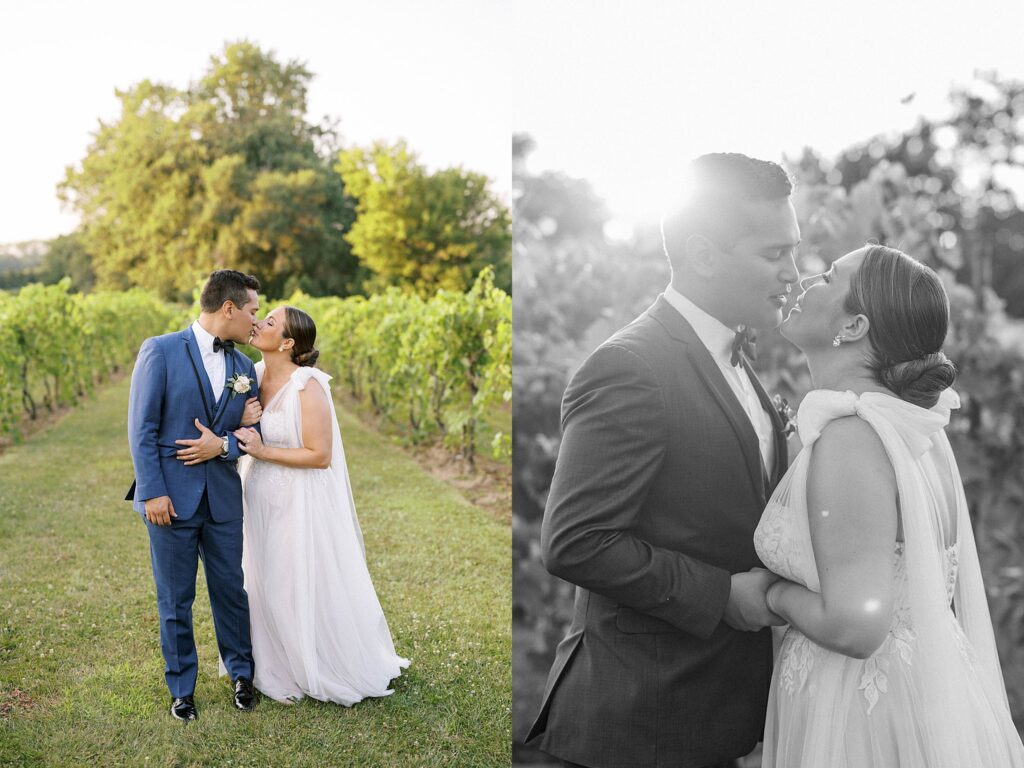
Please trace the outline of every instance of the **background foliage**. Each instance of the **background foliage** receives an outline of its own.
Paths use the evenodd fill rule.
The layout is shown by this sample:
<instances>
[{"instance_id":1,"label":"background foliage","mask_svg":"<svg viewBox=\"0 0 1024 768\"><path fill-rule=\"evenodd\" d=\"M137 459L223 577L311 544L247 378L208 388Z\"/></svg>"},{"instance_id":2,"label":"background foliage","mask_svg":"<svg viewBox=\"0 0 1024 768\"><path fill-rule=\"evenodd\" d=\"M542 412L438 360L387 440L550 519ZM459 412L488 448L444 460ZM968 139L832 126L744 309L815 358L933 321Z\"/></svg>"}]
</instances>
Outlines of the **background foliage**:
<instances>
[{"instance_id":1,"label":"background foliage","mask_svg":"<svg viewBox=\"0 0 1024 768\"><path fill-rule=\"evenodd\" d=\"M508 258L511 241L510 216L490 190L487 177L455 168L428 174L402 141L392 146L378 142L368 149L354 148L341 152L336 168L346 181L349 192L358 199L356 221L345 237L360 260L374 275L369 288L406 284L425 297L438 289L463 291L471 286L475 275L489 265L495 273L494 282L507 290L511 279L511 265Z\"/></svg>"},{"instance_id":2,"label":"background foliage","mask_svg":"<svg viewBox=\"0 0 1024 768\"><path fill-rule=\"evenodd\" d=\"M314 75L299 61L283 62L251 42L232 42L211 59L201 79L184 87L144 80L116 93L121 109L117 119L100 123L85 157L68 169L58 191L62 200L81 215L81 225L75 233L32 246L31 259L7 254L0 245L0 288L17 288L34 281L53 282L67 275L76 290L146 288L169 300L188 301L195 282L216 268L233 268L259 276L267 294L353 295L395 286L427 297L440 289L467 291L483 267L492 266L496 285L508 292L511 279L509 212L485 176L458 168L427 169L403 143L343 147L331 119L312 122L307 115L307 91Z\"/></svg>"},{"instance_id":3,"label":"background foliage","mask_svg":"<svg viewBox=\"0 0 1024 768\"><path fill-rule=\"evenodd\" d=\"M175 310L154 296L138 289L125 292L100 292L87 295L71 293L69 278L53 285L30 284L15 294L0 292L0 436L16 433L16 426L22 415L35 419L42 408L52 413L60 407L76 403L83 396L94 391L95 385L131 362L144 338L165 332L176 315Z\"/></svg>"},{"instance_id":4,"label":"background foliage","mask_svg":"<svg viewBox=\"0 0 1024 768\"><path fill-rule=\"evenodd\" d=\"M287 302L304 310L316 319L321 358L352 394L392 424L401 428L416 442L437 437L473 465L480 430L487 422L487 414L511 401L512 306L510 296L494 285L492 271L485 269L467 293L442 290L427 299L392 288L371 297L313 298L298 293ZM491 435L490 450L496 458L507 458L511 451L511 436L498 430Z\"/></svg>"},{"instance_id":5,"label":"background foliage","mask_svg":"<svg viewBox=\"0 0 1024 768\"><path fill-rule=\"evenodd\" d=\"M796 182L795 200L803 236L801 272L812 274L870 239L896 246L940 271L952 301L952 326L945 350L960 370L956 387L964 401L948 429L967 491L1012 709L1018 729L1024 729L1024 384L1024 213L1019 196L1024 189L1024 84L983 74L974 84L951 92L949 118L921 121L907 133L872 138L830 158L809 149L787 164ZM606 239L607 211L585 182L553 173L530 175L525 164L533 141L521 135L514 142L514 468L513 527L514 739L519 743L535 714L554 650L570 619L572 586L548 576L540 560L538 530L559 444L559 403L570 374L599 343L646 308L668 282L669 272L656 231L639 231L628 244ZM770 391L782 393L795 406L811 386L799 353L778 336L768 335L759 345L758 370ZM515 745L517 760L541 759L539 752Z\"/></svg>"},{"instance_id":6,"label":"background foliage","mask_svg":"<svg viewBox=\"0 0 1024 768\"><path fill-rule=\"evenodd\" d=\"M489 453L506 462L511 452L511 437L492 414L507 408L511 397L512 307L509 295L494 285L492 270L485 269L466 293L441 290L428 299L393 288L372 297L312 297L298 292L285 302L309 312L317 324L321 363L344 383L350 394L418 443L437 439L472 466L483 436ZM54 413L58 407L75 404L101 381L130 363L145 338L186 327L198 313L198 289L192 308L170 304L138 288L125 292L71 293L69 278L55 285L30 284L16 293L0 293L0 436L17 434L19 420L37 418L40 407ZM240 349L258 360L260 355L244 345Z\"/></svg>"},{"instance_id":7,"label":"background foliage","mask_svg":"<svg viewBox=\"0 0 1024 768\"><path fill-rule=\"evenodd\" d=\"M182 327L198 313L198 286L215 268L235 268L258 276L264 295L287 296L309 308L321 327L325 363L343 372L352 394L418 441L438 437L472 464L479 438L486 433L488 451L508 461L510 452L511 342L511 216L485 176L455 167L429 171L403 141L342 148L332 123L307 119L307 91L313 75L300 61L282 61L248 41L228 43L197 81L184 88L145 80L117 93L122 109L117 119L101 124L83 160L68 170L58 192L82 216L79 230L51 241L0 245L0 312L13 320L0 334L11 341L0 352L0 435L11 432L21 411L35 419L37 399L50 409L72 403L96 377L128 362L144 336ZM112 338L119 321L129 329L125 338ZM155 316L134 321L147 306ZM170 305L192 302L191 312Z\"/></svg>"}]
</instances>

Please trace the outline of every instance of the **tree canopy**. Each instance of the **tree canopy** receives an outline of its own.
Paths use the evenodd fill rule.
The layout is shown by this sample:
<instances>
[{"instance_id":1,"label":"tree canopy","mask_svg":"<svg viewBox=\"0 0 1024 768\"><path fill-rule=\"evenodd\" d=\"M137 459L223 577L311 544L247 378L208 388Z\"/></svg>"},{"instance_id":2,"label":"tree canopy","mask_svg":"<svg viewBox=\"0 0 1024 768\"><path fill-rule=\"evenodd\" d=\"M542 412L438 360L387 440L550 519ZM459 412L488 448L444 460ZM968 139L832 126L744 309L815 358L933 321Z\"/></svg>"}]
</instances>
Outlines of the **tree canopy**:
<instances>
[{"instance_id":1,"label":"tree canopy","mask_svg":"<svg viewBox=\"0 0 1024 768\"><path fill-rule=\"evenodd\" d=\"M258 274L272 296L298 288L311 293L349 294L360 289L362 274L343 235L354 219L354 207L323 149L334 150L331 130L306 122L306 94L312 75L300 62L279 62L273 54L245 41L228 44L221 55L212 57L205 76L185 90L145 80L117 94L122 106L118 120L101 124L81 166L69 168L60 189L62 197L82 214L82 244L91 253L99 287L123 288L134 285L150 288L169 298L188 297L198 277L214 268L231 267Z\"/></svg>"},{"instance_id":2,"label":"tree canopy","mask_svg":"<svg viewBox=\"0 0 1024 768\"><path fill-rule=\"evenodd\" d=\"M389 285L407 286L423 296L440 289L467 291L484 267L494 266L496 286L508 291L511 285L511 218L507 208L491 193L488 177L453 167L429 173L402 140L392 145L380 141L367 148L353 148L341 152L336 168L343 178L348 192L357 199L357 217L346 237L359 261L374 275L370 285L376 289Z\"/></svg>"},{"instance_id":3,"label":"tree canopy","mask_svg":"<svg viewBox=\"0 0 1024 768\"><path fill-rule=\"evenodd\" d=\"M282 61L248 41L227 44L198 81L183 89L146 79L117 93L122 108L117 119L100 125L82 163L68 168L58 194L83 217L74 247L91 258L90 280L100 288L147 287L170 299L188 299L195 284L213 269L230 267L258 275L268 296L285 296L299 290L311 295L346 295L397 285L425 296L442 289L467 291L483 268L493 266L496 286L511 288L511 218L506 206L493 194L488 177L455 167L428 172L403 142L340 150L332 123L312 124L307 118L307 91L313 75L300 61Z\"/></svg>"}]
</instances>

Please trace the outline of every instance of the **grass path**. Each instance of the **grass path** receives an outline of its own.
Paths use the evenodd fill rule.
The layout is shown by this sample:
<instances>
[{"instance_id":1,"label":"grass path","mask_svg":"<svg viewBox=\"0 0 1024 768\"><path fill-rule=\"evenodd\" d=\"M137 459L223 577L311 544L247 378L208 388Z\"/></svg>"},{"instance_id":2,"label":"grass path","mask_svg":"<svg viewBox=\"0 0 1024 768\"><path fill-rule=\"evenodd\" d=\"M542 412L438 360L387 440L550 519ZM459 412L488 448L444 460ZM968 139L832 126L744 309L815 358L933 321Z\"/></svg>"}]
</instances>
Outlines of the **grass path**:
<instances>
[{"instance_id":1,"label":"grass path","mask_svg":"<svg viewBox=\"0 0 1024 768\"><path fill-rule=\"evenodd\" d=\"M125 434L128 379L112 385L54 427L0 456L0 766L507 766L511 759L510 530L425 473L402 451L342 410L339 415L371 572L400 654L413 664L394 685L394 696L363 702L350 709L308 700L290 708L264 699L253 714L234 712L227 681L217 676L217 654L202 568L193 612L201 667L196 693L201 719L186 728L168 715L146 526L122 499L132 475Z\"/></svg>"}]
</instances>

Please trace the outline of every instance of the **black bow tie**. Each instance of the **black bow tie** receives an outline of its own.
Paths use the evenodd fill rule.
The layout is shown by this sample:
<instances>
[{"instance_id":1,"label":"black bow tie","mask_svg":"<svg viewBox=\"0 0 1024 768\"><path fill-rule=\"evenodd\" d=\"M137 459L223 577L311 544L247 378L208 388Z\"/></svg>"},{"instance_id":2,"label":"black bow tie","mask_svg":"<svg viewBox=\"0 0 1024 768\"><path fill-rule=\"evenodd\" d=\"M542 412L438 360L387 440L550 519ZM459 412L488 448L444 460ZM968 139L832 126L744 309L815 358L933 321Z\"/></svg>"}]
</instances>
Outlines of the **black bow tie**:
<instances>
[{"instance_id":1,"label":"black bow tie","mask_svg":"<svg viewBox=\"0 0 1024 768\"><path fill-rule=\"evenodd\" d=\"M743 327L737 332L733 341L730 361L733 366L739 365L743 356L749 361L756 361L756 334L751 328Z\"/></svg>"},{"instance_id":2,"label":"black bow tie","mask_svg":"<svg viewBox=\"0 0 1024 768\"><path fill-rule=\"evenodd\" d=\"M222 350L229 351L233 351L236 343L230 340L222 341L219 337L215 337L213 343L213 351L216 353Z\"/></svg>"}]
</instances>

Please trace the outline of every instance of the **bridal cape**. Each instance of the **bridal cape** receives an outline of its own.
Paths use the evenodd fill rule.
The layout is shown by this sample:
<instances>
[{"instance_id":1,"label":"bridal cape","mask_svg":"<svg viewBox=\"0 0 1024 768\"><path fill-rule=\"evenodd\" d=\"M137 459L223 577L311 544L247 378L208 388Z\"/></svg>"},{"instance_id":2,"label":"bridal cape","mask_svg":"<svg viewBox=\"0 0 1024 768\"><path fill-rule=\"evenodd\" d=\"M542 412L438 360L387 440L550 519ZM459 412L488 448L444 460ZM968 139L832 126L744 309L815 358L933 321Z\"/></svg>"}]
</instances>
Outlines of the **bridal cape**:
<instances>
[{"instance_id":1,"label":"bridal cape","mask_svg":"<svg viewBox=\"0 0 1024 768\"><path fill-rule=\"evenodd\" d=\"M876 431L895 470L904 542L894 542L895 582L893 618L885 641L871 657L861 660L827 650L789 626L777 656L771 687L765 733L763 766L770 768L864 768L868 766L914 768L1018 768L1024 765L1024 749L1010 716L964 492L956 462L944 430L952 408L960 406L957 394L948 389L930 411L885 394L818 390L806 395L796 421L804 448L775 491L754 534L757 553L769 569L816 592L821 592L810 536L806 495L809 465L815 441L830 420L856 414Z\"/></svg>"},{"instance_id":2,"label":"bridal cape","mask_svg":"<svg viewBox=\"0 0 1024 768\"><path fill-rule=\"evenodd\" d=\"M327 394L333 426L332 460L329 469L291 468L246 456L239 462L244 494L244 532L243 567L251 614L255 685L263 694L281 702L308 696L349 706L365 698L390 694L389 684L409 662L396 655L390 632L367 569L335 408L328 383L331 377L313 367L300 367L265 408L260 424L265 445L288 448L302 447L299 392L307 386L321 386ZM257 364L257 376L262 381L264 365Z\"/></svg>"}]
</instances>

